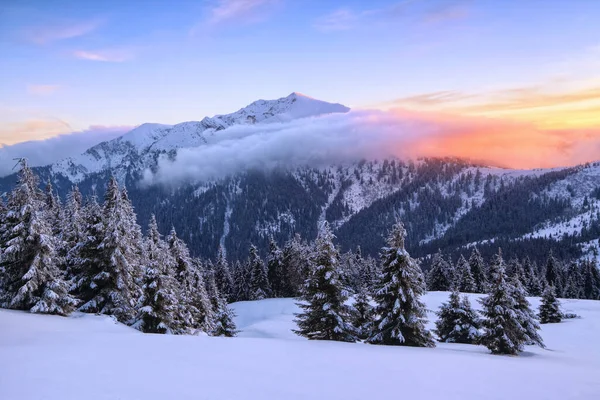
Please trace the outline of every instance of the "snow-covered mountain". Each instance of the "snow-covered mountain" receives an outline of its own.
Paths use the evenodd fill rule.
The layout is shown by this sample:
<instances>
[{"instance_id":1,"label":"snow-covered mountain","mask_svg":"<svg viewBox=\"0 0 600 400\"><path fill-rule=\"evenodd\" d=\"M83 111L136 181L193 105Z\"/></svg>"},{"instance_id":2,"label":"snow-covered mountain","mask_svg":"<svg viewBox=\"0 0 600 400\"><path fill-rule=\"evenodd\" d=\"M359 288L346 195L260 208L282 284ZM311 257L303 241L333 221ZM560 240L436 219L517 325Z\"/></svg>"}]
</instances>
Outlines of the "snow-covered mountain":
<instances>
[{"instance_id":1,"label":"snow-covered mountain","mask_svg":"<svg viewBox=\"0 0 600 400\"><path fill-rule=\"evenodd\" d=\"M51 180L62 196L76 183L84 195L94 193L101 197L108 179L112 174L127 186L141 225L145 226L151 214L155 214L163 233L172 226L185 238L194 254L213 258L219 246L223 246L232 260L245 258L251 242L266 250L271 236L282 243L298 232L309 241L316 236L317 227L324 219L330 222L343 249L350 249L360 245L364 253L376 256L384 242L383 235L396 218L402 218L409 232L408 246L416 257L425 257L439 249L455 257L475 245L490 255L501 245L508 255L528 256L541 261L552 248L561 258L598 255L600 231L600 163L568 168L521 170L494 168L456 159L422 159L413 161L392 159L349 160L328 165L288 167L268 170L241 170L207 182L187 183L167 189L161 186L142 186L138 184L145 171L157 171L159 159L176 159L179 151L236 140L235 130L267 130L299 119L350 111L346 106L316 100L293 92L287 97L272 101L259 100L234 113L175 125L144 124L116 139L104 142L51 166L36 168L43 181ZM0 178L0 194L9 190L16 180L14 175Z\"/></svg>"},{"instance_id":2,"label":"snow-covered mountain","mask_svg":"<svg viewBox=\"0 0 600 400\"><path fill-rule=\"evenodd\" d=\"M295 92L286 97L275 100L259 100L233 113L204 118L200 121L193 121L172 125L149 123L142 124L119 138L96 145L82 154L67 158L51 166L53 173L63 175L73 182L80 182L89 175L109 170L122 180L126 173L136 173L155 167L158 157L163 154L174 158L178 149L190 148L208 144L213 144L219 140L218 132L235 125L248 125L287 122L297 119L318 116L326 114L349 112L349 107L322 101Z\"/></svg>"}]
</instances>

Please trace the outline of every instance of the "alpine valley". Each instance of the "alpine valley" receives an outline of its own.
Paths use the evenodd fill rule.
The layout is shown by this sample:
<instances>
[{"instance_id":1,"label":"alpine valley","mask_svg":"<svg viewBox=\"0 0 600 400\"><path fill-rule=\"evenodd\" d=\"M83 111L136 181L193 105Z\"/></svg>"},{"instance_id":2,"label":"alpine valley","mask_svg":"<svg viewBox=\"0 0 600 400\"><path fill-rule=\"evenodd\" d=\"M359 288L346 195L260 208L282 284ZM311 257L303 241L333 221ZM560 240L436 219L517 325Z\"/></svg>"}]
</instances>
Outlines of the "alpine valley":
<instances>
[{"instance_id":1,"label":"alpine valley","mask_svg":"<svg viewBox=\"0 0 600 400\"><path fill-rule=\"evenodd\" d=\"M162 160L176 160L182 150L218 144L227 133L239 126L253 125L257 130L327 114L350 112L348 107L316 100L297 93L272 101L259 100L233 113L175 125L144 124L116 139L101 143L52 165L34 168L43 183L50 180L62 198L76 184L84 196L94 194L102 197L109 178L113 176L127 188L142 227L154 213L162 233L167 233L173 225L195 255L213 259L221 245L232 260L246 258L251 242L265 253L271 236L281 245L297 233L305 240L313 240L322 221L329 220L342 250L354 249L360 244L363 254L375 256L384 244L383 233L400 217L408 232L407 248L413 256L427 260L429 255L439 250L455 259L475 244L484 257L491 257L500 246L508 257L528 257L543 264L550 250L561 259L575 259L598 255L600 231L600 162L567 168L526 170L505 169L453 158L425 158L410 160L395 158L347 161L326 165L300 165L242 169L218 178L191 179L176 185L142 184L147 173L157 173ZM8 192L16 182L16 174L0 178L0 193Z\"/></svg>"}]
</instances>

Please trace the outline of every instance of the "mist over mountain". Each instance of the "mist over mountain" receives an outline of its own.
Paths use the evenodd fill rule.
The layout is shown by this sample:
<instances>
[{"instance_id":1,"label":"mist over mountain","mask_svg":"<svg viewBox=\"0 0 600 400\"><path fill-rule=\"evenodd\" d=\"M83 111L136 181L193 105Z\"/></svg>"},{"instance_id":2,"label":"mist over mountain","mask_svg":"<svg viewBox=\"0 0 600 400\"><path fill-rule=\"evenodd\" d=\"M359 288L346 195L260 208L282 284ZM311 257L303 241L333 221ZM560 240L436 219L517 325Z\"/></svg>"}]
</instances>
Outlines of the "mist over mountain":
<instances>
[{"instance_id":1,"label":"mist over mountain","mask_svg":"<svg viewBox=\"0 0 600 400\"><path fill-rule=\"evenodd\" d=\"M397 218L401 218L410 233L408 247L415 256L424 257L440 249L456 257L474 244L490 255L500 245L510 254L543 259L551 248L564 258L577 258L593 254L600 231L600 168L598 164L568 168L517 170L490 167L488 163L474 163L464 159L421 157L437 153L429 139L439 139L464 132L464 121L441 124L414 116L372 111L352 111L343 105L324 102L296 93L276 100L259 100L233 113L175 125L144 124L114 139L100 143L51 165L37 168L43 182L50 179L63 198L75 183L85 195L94 193L101 197L110 175L128 188L141 225L145 226L151 214L156 214L160 229L165 232L173 225L197 255L213 258L221 245L232 259L244 259L251 243L265 250L271 237L281 244L297 233L309 241L315 237L319 223L326 220L333 224L340 246L346 251L360 245L366 254L376 256L383 243L381 235ZM12 174L0 179L0 193L11 188L17 178ZM481 128L478 122L470 121L469 129Z\"/></svg>"}]
</instances>

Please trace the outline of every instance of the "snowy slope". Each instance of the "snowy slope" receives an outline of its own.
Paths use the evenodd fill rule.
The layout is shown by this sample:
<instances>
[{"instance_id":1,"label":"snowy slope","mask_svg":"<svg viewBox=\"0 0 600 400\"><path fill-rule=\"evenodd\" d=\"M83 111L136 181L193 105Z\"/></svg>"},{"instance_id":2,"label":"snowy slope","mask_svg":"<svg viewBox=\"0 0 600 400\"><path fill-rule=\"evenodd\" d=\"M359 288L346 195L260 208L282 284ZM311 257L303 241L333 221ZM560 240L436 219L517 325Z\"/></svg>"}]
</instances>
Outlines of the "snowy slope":
<instances>
[{"instance_id":1,"label":"snowy slope","mask_svg":"<svg viewBox=\"0 0 600 400\"><path fill-rule=\"evenodd\" d=\"M290 334L295 307L291 298L233 304L238 313L237 322L243 331L238 338L222 338L144 335L102 317L63 318L0 310L0 360L0 398L4 400L138 399L251 400L284 399L386 399L403 397L428 400L452 400L525 399L536 400L595 399L600 397L600 348L596 335L600 328L600 302L576 300L565 302L565 308L579 314L583 318L543 327L542 334L549 349L530 348L520 357L491 356L482 346L442 344L433 349L375 346L358 343L311 342ZM426 296L427 307L435 308L447 298L447 293L431 293Z\"/></svg>"}]
</instances>

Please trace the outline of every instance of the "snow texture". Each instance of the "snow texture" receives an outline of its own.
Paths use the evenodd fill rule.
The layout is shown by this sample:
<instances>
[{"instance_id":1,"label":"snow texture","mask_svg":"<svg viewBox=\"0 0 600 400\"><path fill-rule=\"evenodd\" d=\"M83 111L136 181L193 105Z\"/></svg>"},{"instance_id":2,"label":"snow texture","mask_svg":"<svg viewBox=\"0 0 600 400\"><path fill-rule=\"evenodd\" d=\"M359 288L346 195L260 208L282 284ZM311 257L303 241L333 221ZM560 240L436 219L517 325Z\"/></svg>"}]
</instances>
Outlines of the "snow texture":
<instances>
[{"instance_id":1,"label":"snow texture","mask_svg":"<svg viewBox=\"0 0 600 400\"><path fill-rule=\"evenodd\" d=\"M397 398L400 386L404 396L422 399L471 400L537 399L552 400L587 400L600 398L600 346L596 338L600 328L600 301L561 300L564 311L577 313L581 318L541 326L547 350L530 345L520 357L494 356L483 346L439 343L437 348L416 348L307 340L292 333L294 313L300 312L292 299L270 299L261 301L234 303L235 321L241 331L238 338L223 338L143 334L116 322L109 317L77 314L66 318L0 309L0 360L0 398L4 400L78 400L84 396L88 400L220 399L253 400L276 399L358 399ZM432 292L423 297L428 309L435 310L448 299L448 292ZM472 305L477 308L479 295L469 295ZM528 298L534 309L539 306L539 298ZM433 328L435 316L429 312L429 328Z\"/></svg>"}]
</instances>

